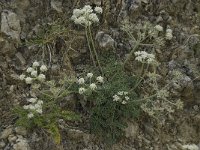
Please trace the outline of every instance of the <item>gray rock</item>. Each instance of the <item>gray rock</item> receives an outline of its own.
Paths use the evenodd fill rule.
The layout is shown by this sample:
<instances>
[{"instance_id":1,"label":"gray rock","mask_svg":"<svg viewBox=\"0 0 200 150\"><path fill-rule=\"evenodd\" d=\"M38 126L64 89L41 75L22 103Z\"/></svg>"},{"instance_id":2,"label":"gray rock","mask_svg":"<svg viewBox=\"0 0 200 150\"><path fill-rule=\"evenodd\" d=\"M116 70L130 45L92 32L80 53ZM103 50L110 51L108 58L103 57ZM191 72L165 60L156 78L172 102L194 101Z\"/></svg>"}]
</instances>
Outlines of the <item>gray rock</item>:
<instances>
[{"instance_id":1,"label":"gray rock","mask_svg":"<svg viewBox=\"0 0 200 150\"><path fill-rule=\"evenodd\" d=\"M93 0L93 3L98 6L101 6L101 0Z\"/></svg>"},{"instance_id":2,"label":"gray rock","mask_svg":"<svg viewBox=\"0 0 200 150\"><path fill-rule=\"evenodd\" d=\"M17 143L13 145L13 149L16 150L30 150L28 143L28 141L26 139L22 138L18 138L17 141Z\"/></svg>"},{"instance_id":3,"label":"gray rock","mask_svg":"<svg viewBox=\"0 0 200 150\"><path fill-rule=\"evenodd\" d=\"M7 10L4 10L1 14L1 32L10 37L14 40L20 42L20 31L21 33L20 21L15 13L12 12Z\"/></svg>"},{"instance_id":4,"label":"gray rock","mask_svg":"<svg viewBox=\"0 0 200 150\"><path fill-rule=\"evenodd\" d=\"M109 35L107 34L102 31L98 32L96 36L96 40L97 40L100 47L108 49L111 48L113 48L115 43L114 39Z\"/></svg>"},{"instance_id":5,"label":"gray rock","mask_svg":"<svg viewBox=\"0 0 200 150\"><path fill-rule=\"evenodd\" d=\"M26 63L26 61L23 56L20 52L17 52L15 55L18 60L19 61L21 65L25 65Z\"/></svg>"},{"instance_id":6,"label":"gray rock","mask_svg":"<svg viewBox=\"0 0 200 150\"><path fill-rule=\"evenodd\" d=\"M194 88L193 83L191 78L188 76L184 76L180 82L183 89L181 93L183 94L181 96L185 99L183 100L192 101L194 98L194 94L193 96Z\"/></svg>"},{"instance_id":7,"label":"gray rock","mask_svg":"<svg viewBox=\"0 0 200 150\"><path fill-rule=\"evenodd\" d=\"M0 139L4 139L8 138L8 136L12 134L13 130L13 129L14 128L10 127L8 128L7 128L4 130L3 131L0 135Z\"/></svg>"},{"instance_id":8,"label":"gray rock","mask_svg":"<svg viewBox=\"0 0 200 150\"><path fill-rule=\"evenodd\" d=\"M16 10L19 14L19 11L23 12L28 9L28 8L30 5L30 1L28 0L15 0L11 2L12 4L11 5L18 10ZM20 17L21 19L21 16Z\"/></svg>"},{"instance_id":9,"label":"gray rock","mask_svg":"<svg viewBox=\"0 0 200 150\"><path fill-rule=\"evenodd\" d=\"M6 144L2 141L0 143L0 149L5 147Z\"/></svg>"},{"instance_id":10,"label":"gray rock","mask_svg":"<svg viewBox=\"0 0 200 150\"><path fill-rule=\"evenodd\" d=\"M88 144L92 139L92 135L86 133L80 130L71 129L68 131L68 135L70 139L78 141L83 141L84 143L84 144L88 145Z\"/></svg>"},{"instance_id":11,"label":"gray rock","mask_svg":"<svg viewBox=\"0 0 200 150\"><path fill-rule=\"evenodd\" d=\"M17 137L13 135L9 135L8 140L11 144L12 143L16 141L17 139Z\"/></svg>"},{"instance_id":12,"label":"gray rock","mask_svg":"<svg viewBox=\"0 0 200 150\"><path fill-rule=\"evenodd\" d=\"M146 124L144 125L145 131L146 135L147 133L150 137L154 137L153 136L155 132L152 125L150 124Z\"/></svg>"},{"instance_id":13,"label":"gray rock","mask_svg":"<svg viewBox=\"0 0 200 150\"><path fill-rule=\"evenodd\" d=\"M14 46L14 42L13 44L10 40L6 39L5 38L0 36L0 53L7 54L10 56L15 54L16 48Z\"/></svg>"},{"instance_id":14,"label":"gray rock","mask_svg":"<svg viewBox=\"0 0 200 150\"><path fill-rule=\"evenodd\" d=\"M135 122L128 122L128 126L125 130L125 135L128 139L128 137L135 138L137 137L135 136L137 136L139 131L139 127L137 123Z\"/></svg>"},{"instance_id":15,"label":"gray rock","mask_svg":"<svg viewBox=\"0 0 200 150\"><path fill-rule=\"evenodd\" d=\"M51 0L51 7L55 10L60 13L62 12L62 1L55 0Z\"/></svg>"},{"instance_id":16,"label":"gray rock","mask_svg":"<svg viewBox=\"0 0 200 150\"><path fill-rule=\"evenodd\" d=\"M15 130L16 133L20 135L26 136L27 134L27 130L25 128L21 127L16 127Z\"/></svg>"},{"instance_id":17,"label":"gray rock","mask_svg":"<svg viewBox=\"0 0 200 150\"><path fill-rule=\"evenodd\" d=\"M79 130L71 129L68 131L68 135L71 139L75 139L78 140L82 139L82 138L84 134L84 132Z\"/></svg>"}]
</instances>

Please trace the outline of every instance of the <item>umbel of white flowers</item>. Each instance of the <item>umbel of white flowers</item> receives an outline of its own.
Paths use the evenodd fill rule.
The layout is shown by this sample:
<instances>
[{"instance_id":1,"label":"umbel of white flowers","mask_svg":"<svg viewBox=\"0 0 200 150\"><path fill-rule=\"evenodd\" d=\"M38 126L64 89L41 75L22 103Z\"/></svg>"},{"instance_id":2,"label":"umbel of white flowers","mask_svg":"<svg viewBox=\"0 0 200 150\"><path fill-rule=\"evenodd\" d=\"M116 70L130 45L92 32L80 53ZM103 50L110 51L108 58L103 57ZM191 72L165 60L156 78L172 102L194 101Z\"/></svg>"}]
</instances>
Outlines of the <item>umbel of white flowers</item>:
<instances>
[{"instance_id":1,"label":"umbel of white flowers","mask_svg":"<svg viewBox=\"0 0 200 150\"><path fill-rule=\"evenodd\" d=\"M93 8L89 5L85 5L82 9L75 9L73 10L73 14L71 18L74 22L76 24L82 25L85 26L89 26L93 24L91 23L97 23L99 22L99 18L98 18L97 14L101 14L103 11L101 7L95 7L95 9L91 9Z\"/></svg>"},{"instance_id":2,"label":"umbel of white flowers","mask_svg":"<svg viewBox=\"0 0 200 150\"><path fill-rule=\"evenodd\" d=\"M124 105L127 104L127 103L129 100L130 99L128 95L128 92L124 91L119 91L118 93L113 96L113 102L119 102Z\"/></svg>"},{"instance_id":3,"label":"umbel of white flowers","mask_svg":"<svg viewBox=\"0 0 200 150\"><path fill-rule=\"evenodd\" d=\"M26 71L26 72L31 75L29 75L25 76L27 75L21 74L19 77L19 79L23 81L23 79L26 83L27 84L33 84L31 83L35 80L37 80L41 82L45 81L46 77L43 73L47 71L48 70L46 65L42 65L40 66L39 62L35 61L34 63L33 61L32 67L28 67Z\"/></svg>"},{"instance_id":4,"label":"umbel of white flowers","mask_svg":"<svg viewBox=\"0 0 200 150\"><path fill-rule=\"evenodd\" d=\"M43 111L42 110L43 101L41 100L36 99L38 98L31 98L27 100L30 104L28 105L24 105L23 108L28 111L29 111L28 115L26 116L29 118L35 117L34 116L35 113L42 114Z\"/></svg>"},{"instance_id":5,"label":"umbel of white flowers","mask_svg":"<svg viewBox=\"0 0 200 150\"><path fill-rule=\"evenodd\" d=\"M161 25L157 25L154 27L157 31L162 32L163 31L163 27Z\"/></svg>"},{"instance_id":6,"label":"umbel of white flowers","mask_svg":"<svg viewBox=\"0 0 200 150\"><path fill-rule=\"evenodd\" d=\"M151 64L156 62L155 57L155 55L154 54L150 54L144 51L138 51L134 53L136 57L135 60L139 61L139 62Z\"/></svg>"},{"instance_id":7,"label":"umbel of white flowers","mask_svg":"<svg viewBox=\"0 0 200 150\"><path fill-rule=\"evenodd\" d=\"M167 29L166 32L166 38L167 40L171 40L173 37L172 31L173 33L172 29Z\"/></svg>"},{"instance_id":8,"label":"umbel of white flowers","mask_svg":"<svg viewBox=\"0 0 200 150\"><path fill-rule=\"evenodd\" d=\"M93 73L87 73L87 75L85 79L83 78L79 78L77 81L78 84L82 86L80 87L78 92L80 93L78 94L83 94L88 90L90 90L95 91L98 87L97 83L98 84L103 84L104 82L104 78L101 76L96 77L96 82L92 83L91 82L93 77L94 77ZM88 83L89 81L89 85Z\"/></svg>"}]
</instances>

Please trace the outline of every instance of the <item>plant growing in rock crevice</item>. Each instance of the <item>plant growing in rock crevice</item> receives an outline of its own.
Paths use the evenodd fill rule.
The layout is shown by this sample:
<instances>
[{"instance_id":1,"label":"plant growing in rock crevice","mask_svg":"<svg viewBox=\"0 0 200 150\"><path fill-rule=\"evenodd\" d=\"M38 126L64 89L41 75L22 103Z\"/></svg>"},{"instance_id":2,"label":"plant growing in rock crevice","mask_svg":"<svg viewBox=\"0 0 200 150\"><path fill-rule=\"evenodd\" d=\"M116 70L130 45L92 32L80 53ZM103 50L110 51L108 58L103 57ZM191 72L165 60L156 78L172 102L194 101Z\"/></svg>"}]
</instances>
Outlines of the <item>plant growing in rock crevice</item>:
<instances>
[{"instance_id":1,"label":"plant growing in rock crevice","mask_svg":"<svg viewBox=\"0 0 200 150\"><path fill-rule=\"evenodd\" d=\"M165 34L163 32L163 27L159 25L153 26L148 23L144 23L144 25L138 25L133 29L129 27L126 23L122 29L127 33L130 39L134 42L134 46L124 63L125 68L127 64L132 64L133 62L132 60L141 64L140 73L136 75L139 78L136 82L135 87L131 90L133 91L141 85L145 88L145 92L140 94L143 98L137 100L142 102L141 108L145 112L151 116L155 117L161 115L161 112L170 113L174 112L177 109L182 109L183 105L182 101L178 99L174 100L170 95L169 90L169 84L167 83L163 86L158 85L158 80L162 77L157 74L157 67L161 63L156 60L156 55L155 50L162 47L167 40L172 40L173 37L172 30L168 28ZM140 50L140 46L142 46L144 50ZM147 46L148 52L144 51ZM147 45L142 43L147 42ZM131 31L134 30L135 34ZM149 87L152 90L148 90Z\"/></svg>"},{"instance_id":2,"label":"plant growing in rock crevice","mask_svg":"<svg viewBox=\"0 0 200 150\"><path fill-rule=\"evenodd\" d=\"M75 113L72 111L68 109L63 109L63 107L60 107L61 100L66 96L72 93L72 91L69 91L70 86L73 84L73 80L65 80L61 82L63 83L58 83L52 80L50 81L46 81L46 77L44 73L48 70L46 66L42 64L41 66L39 62L34 62L31 67L28 67L26 71L28 73L19 76L19 79L23 81L30 86L30 90L28 93L29 96L26 97L26 101L24 106L18 106L15 110L16 115L18 116L17 125L23 126L29 129L40 128L38 129L44 130L50 133L53 137L56 143L59 144L61 140L61 137L59 131L59 119L62 119L66 121L70 121L79 120L79 116Z\"/></svg>"},{"instance_id":3,"label":"plant growing in rock crevice","mask_svg":"<svg viewBox=\"0 0 200 150\"><path fill-rule=\"evenodd\" d=\"M127 121L136 118L139 114L139 102L136 102L137 94L133 91L129 92L133 87L135 83L135 78L130 76L125 73L123 69L123 65L117 61L112 59L103 63L107 64L102 68L105 74L104 78L100 76L96 77L91 73L88 73L86 77L82 77L78 79L78 86L77 91L82 97L80 101L87 112L89 117L90 131L96 135L102 140L109 145L111 145L119 141L125 134L124 130L127 126Z\"/></svg>"},{"instance_id":4,"label":"plant growing in rock crevice","mask_svg":"<svg viewBox=\"0 0 200 150\"><path fill-rule=\"evenodd\" d=\"M76 24L83 26L85 29L85 33L87 40L88 47L90 51L90 55L93 62L93 65L96 66L95 58L96 59L98 67L102 73L102 68L99 60L98 55L96 50L94 41L92 36L92 32L91 28L92 24L97 23L99 23L99 19L97 15L97 14L101 14L103 11L101 7L96 7L93 9L90 5L86 5L81 9L75 9L73 10L73 14L71 18L74 22Z\"/></svg>"},{"instance_id":5,"label":"plant growing in rock crevice","mask_svg":"<svg viewBox=\"0 0 200 150\"><path fill-rule=\"evenodd\" d=\"M106 61L102 61L103 66L101 66L99 57L95 48L95 44L92 36L92 32L91 28L92 24L100 22L96 13L102 14L102 9L98 7L93 8L87 5L80 9L75 9L71 18L75 23L84 27L88 45L93 63L95 68L98 64L98 68L104 76L96 76L92 73L88 73L85 77L78 78L77 82L73 79L64 80L60 83L53 81L46 81L46 76L43 74L49 69L44 65L40 66L40 62L34 62L32 66L27 69L27 75L20 75L20 80L24 80L30 87L30 95L25 105L15 110L19 116L18 123L30 128L39 127L48 131L52 134L56 142L60 142L59 126L58 119L64 119L68 121L80 119L74 112L64 109L61 106L60 100L64 97L70 94L79 94L79 101L81 106L83 107L90 126L89 130L108 144L113 144L120 140L125 134L125 130L128 121L139 116L139 112L140 108L151 116L164 112L172 113L176 109L183 108L181 100L171 101L168 89L168 85L162 86L158 85L158 78L160 77L156 72L159 65L155 52L158 47L162 47L167 40L172 40L173 34L171 29L167 29L165 33L163 31L163 27L159 25L153 26L147 23L142 26L136 26L136 36L124 26L124 30L133 41L134 45L124 63L122 63L115 59L109 59L110 55L106 55ZM125 66L132 63L132 60L141 64L140 70L138 74L128 75L125 71ZM151 88L151 90L137 92L137 90L142 84L145 89L145 85Z\"/></svg>"}]
</instances>

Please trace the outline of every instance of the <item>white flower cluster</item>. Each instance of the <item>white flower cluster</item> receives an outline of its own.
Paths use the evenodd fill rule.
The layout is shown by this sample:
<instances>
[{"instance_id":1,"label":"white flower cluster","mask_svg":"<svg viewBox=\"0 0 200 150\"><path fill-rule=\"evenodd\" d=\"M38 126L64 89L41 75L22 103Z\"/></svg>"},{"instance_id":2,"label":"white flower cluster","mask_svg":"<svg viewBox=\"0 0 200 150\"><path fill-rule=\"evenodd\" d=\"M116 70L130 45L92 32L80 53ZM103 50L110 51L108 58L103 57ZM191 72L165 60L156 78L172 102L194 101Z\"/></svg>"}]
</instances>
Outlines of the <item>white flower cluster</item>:
<instances>
[{"instance_id":1,"label":"white flower cluster","mask_svg":"<svg viewBox=\"0 0 200 150\"><path fill-rule=\"evenodd\" d=\"M173 38L172 29L167 29L166 31L166 35L165 35L167 40L171 40Z\"/></svg>"},{"instance_id":2,"label":"white flower cluster","mask_svg":"<svg viewBox=\"0 0 200 150\"><path fill-rule=\"evenodd\" d=\"M30 76L27 76L23 74L22 73L19 77L20 80L24 80L26 83L27 84L32 84L34 80L37 80L42 82L45 81L46 77L43 73L47 71L48 70L46 66L47 65L42 65L40 66L39 62L35 61L32 65L32 67L28 67L26 71L29 75Z\"/></svg>"},{"instance_id":3,"label":"white flower cluster","mask_svg":"<svg viewBox=\"0 0 200 150\"><path fill-rule=\"evenodd\" d=\"M166 31L165 37L167 40L171 40L173 37L172 31L173 33L172 29L168 28ZM154 27L158 32L162 32L163 31L163 27L159 25L157 25Z\"/></svg>"},{"instance_id":4,"label":"white flower cluster","mask_svg":"<svg viewBox=\"0 0 200 150\"><path fill-rule=\"evenodd\" d=\"M97 83L92 83L91 82L91 81L93 77L93 73L88 73L86 77L86 79L82 78L79 78L77 82L78 82L79 85L81 85L83 86L79 88L79 94L84 94L87 90L86 89L88 88L84 88L88 86L88 84L85 83L88 81L89 81L89 85L89 89L93 91L97 89L97 84L98 83L102 83L104 82L104 78L102 76L98 76L96 79L96 80Z\"/></svg>"},{"instance_id":5,"label":"white flower cluster","mask_svg":"<svg viewBox=\"0 0 200 150\"><path fill-rule=\"evenodd\" d=\"M153 64L156 63L155 56L154 54L150 54L144 51L138 51L134 53L136 57L135 60L136 60L143 63Z\"/></svg>"},{"instance_id":6,"label":"white flower cluster","mask_svg":"<svg viewBox=\"0 0 200 150\"><path fill-rule=\"evenodd\" d=\"M113 101L115 102L119 102L124 105L127 104L127 103L129 100L130 99L128 95L128 92L123 91L119 91L118 93L113 96Z\"/></svg>"},{"instance_id":7,"label":"white flower cluster","mask_svg":"<svg viewBox=\"0 0 200 150\"><path fill-rule=\"evenodd\" d=\"M193 144L188 144L190 145L183 145L182 148L186 150L199 150L199 147L197 145Z\"/></svg>"},{"instance_id":8,"label":"white flower cluster","mask_svg":"<svg viewBox=\"0 0 200 150\"><path fill-rule=\"evenodd\" d=\"M94 11L90 5L86 5L81 9L75 9L73 10L73 14L71 18L74 22L76 24L87 26L89 26L93 23L97 23L99 22L99 18L98 18L97 14L101 14L103 11L101 7L95 7Z\"/></svg>"},{"instance_id":9,"label":"white flower cluster","mask_svg":"<svg viewBox=\"0 0 200 150\"><path fill-rule=\"evenodd\" d=\"M160 99L167 99L169 97L169 93L166 89L162 89L158 91L157 92L157 98Z\"/></svg>"},{"instance_id":10,"label":"white flower cluster","mask_svg":"<svg viewBox=\"0 0 200 150\"><path fill-rule=\"evenodd\" d=\"M36 99L38 98L31 98L27 100L30 104L28 105L24 105L23 107L24 109L29 111L28 115L26 116L29 118L33 118L35 113L42 114L43 111L42 110L43 101L41 100Z\"/></svg>"},{"instance_id":11,"label":"white flower cluster","mask_svg":"<svg viewBox=\"0 0 200 150\"><path fill-rule=\"evenodd\" d=\"M163 27L161 25L157 25L154 27L157 31L162 32L163 31Z\"/></svg>"}]
</instances>

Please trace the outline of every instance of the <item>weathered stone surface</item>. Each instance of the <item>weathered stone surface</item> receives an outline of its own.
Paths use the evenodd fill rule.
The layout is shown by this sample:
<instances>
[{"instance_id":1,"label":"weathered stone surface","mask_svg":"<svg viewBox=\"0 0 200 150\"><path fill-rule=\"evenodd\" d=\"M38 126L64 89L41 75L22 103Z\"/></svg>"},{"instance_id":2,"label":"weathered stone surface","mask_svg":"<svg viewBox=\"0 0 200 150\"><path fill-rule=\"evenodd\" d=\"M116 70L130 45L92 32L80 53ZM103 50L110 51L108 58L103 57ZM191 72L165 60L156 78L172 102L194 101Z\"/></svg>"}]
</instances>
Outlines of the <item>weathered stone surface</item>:
<instances>
[{"instance_id":1,"label":"weathered stone surface","mask_svg":"<svg viewBox=\"0 0 200 150\"><path fill-rule=\"evenodd\" d=\"M136 138L139 131L139 127L137 123L135 122L128 122L128 126L125 130L125 135L128 139L129 138L135 139Z\"/></svg>"},{"instance_id":2,"label":"weathered stone surface","mask_svg":"<svg viewBox=\"0 0 200 150\"><path fill-rule=\"evenodd\" d=\"M15 130L16 133L20 135L26 136L27 134L27 130L25 128L21 127L16 127Z\"/></svg>"},{"instance_id":3,"label":"weathered stone surface","mask_svg":"<svg viewBox=\"0 0 200 150\"><path fill-rule=\"evenodd\" d=\"M20 22L17 15L15 13L8 10L4 10L1 14L1 32L5 34L9 37L10 37L15 41L21 42L20 41L20 33L21 31Z\"/></svg>"},{"instance_id":4,"label":"weathered stone surface","mask_svg":"<svg viewBox=\"0 0 200 150\"><path fill-rule=\"evenodd\" d=\"M111 36L107 34L102 31L98 32L96 36L96 40L97 40L99 45L102 49L102 50L106 49L107 50L114 48L115 41L114 40Z\"/></svg>"},{"instance_id":5,"label":"weathered stone surface","mask_svg":"<svg viewBox=\"0 0 200 150\"><path fill-rule=\"evenodd\" d=\"M60 13L63 12L62 9L62 1L56 0L51 0L51 7L55 10Z\"/></svg>"},{"instance_id":6,"label":"weathered stone surface","mask_svg":"<svg viewBox=\"0 0 200 150\"><path fill-rule=\"evenodd\" d=\"M170 94L176 98L181 98L185 103L187 114L180 113L179 117L170 117L179 120L183 116L187 116L193 109L193 103L200 105L200 86L199 75L194 72L190 66L186 66L185 61L196 66L196 72L199 72L200 54L198 36L187 39L194 32L193 24L197 26L195 30L199 33L198 20L199 2L184 0L89 0L82 1L80 0L69 1L59 0L0 0L1 23L0 48L0 99L3 104L0 108L0 114L3 114L3 124L9 124L14 121L6 122L9 105L6 103L15 103L16 97L20 97L17 94L10 98L6 98L6 94L13 94L16 92L22 93L18 89L19 85L14 82L18 74L22 72L23 68L15 67L18 62L22 65L29 63L36 58L48 63L53 67L49 72L61 79L60 73L64 76L72 73L74 68L79 72L83 72L85 67L85 60L89 60L89 53L86 39L84 35L83 28L73 25L69 20L73 9L82 7L87 4L95 6L102 6L104 11L100 16L100 24L94 27L94 33L99 30L95 43L100 45L98 50L108 50L114 48L118 51L117 55L123 56L131 51L131 46L124 46L131 44L121 37L120 23L126 19L134 21L133 25L139 22L148 21L159 24L175 29L173 42L169 42L166 48L161 49L159 54L156 54L156 58L162 63L159 67L157 73L165 77L163 80L171 80L168 76L172 70L178 69L183 73L183 77L179 78L177 81L173 81L170 85L171 90ZM179 132L173 134L171 129L169 132L162 131L159 135L156 128L147 124L146 120L152 120L148 118L142 122L144 128L139 128L139 124L130 124L126 130L126 136L130 140L123 139L121 144L114 145L113 150L146 150L153 149L161 150L163 149L180 150L183 143L198 143L200 137L198 128L200 117L196 115L195 121L179 122L173 122L169 127L170 129L175 126ZM20 41L32 40L32 38L37 38L42 34L43 28L47 24L57 23L57 19L64 22L64 26L68 26L70 29L67 35L76 30L73 43L71 38L66 37L67 42L63 49L67 47L65 56L59 54L64 51L54 52L54 48L52 48L52 58L59 57L56 61L49 62L48 52L45 51L45 57L41 56L44 47L40 46L26 45L20 45L21 49L19 47ZM32 149L37 150L45 149L52 150L58 150L58 148L52 148L53 142L49 140L50 142L40 135L33 139L25 139L21 136L8 132L0 143L0 149L12 150L11 142L16 150L24 150L28 149L27 141L34 145ZM105 149L99 143L91 144L91 135L78 130L68 132L69 137L63 137L63 149L75 149L79 150L86 149L90 150ZM132 59L127 66L137 75L141 72L141 65L138 63L132 63ZM64 99L66 106L72 108L76 108L72 97L69 96ZM15 129L15 132L24 136L27 133ZM118 31L112 34L112 28L114 28ZM147 50L141 47L136 50ZM197 115L200 109L195 109ZM183 47L173 48L177 46L184 45ZM45 28L45 32L48 32L48 28ZM23 30L23 36L19 36ZM14 89L9 85L15 85ZM170 119L165 123L167 124L171 121ZM179 144L173 144L179 140ZM77 65L81 65L80 70ZM14 140L16 136L19 140ZM191 104L191 109L188 104ZM29 49L26 47L33 47ZM15 136L8 136L11 134ZM168 66L166 65L171 61ZM105 32L109 30L109 33ZM9 139L10 143L7 143Z\"/></svg>"},{"instance_id":7,"label":"weathered stone surface","mask_svg":"<svg viewBox=\"0 0 200 150\"><path fill-rule=\"evenodd\" d=\"M11 144L12 143L16 141L17 139L17 137L13 135L9 135L8 140Z\"/></svg>"},{"instance_id":8,"label":"weathered stone surface","mask_svg":"<svg viewBox=\"0 0 200 150\"><path fill-rule=\"evenodd\" d=\"M11 42L13 41L11 40L6 39L0 35L0 54L8 54L6 55L11 56L15 54L16 49L14 45L15 44Z\"/></svg>"},{"instance_id":9,"label":"weathered stone surface","mask_svg":"<svg viewBox=\"0 0 200 150\"><path fill-rule=\"evenodd\" d=\"M25 65L26 63L26 61L22 54L23 53L17 52L15 55L18 60L20 64L21 65Z\"/></svg>"},{"instance_id":10,"label":"weathered stone surface","mask_svg":"<svg viewBox=\"0 0 200 150\"><path fill-rule=\"evenodd\" d=\"M2 141L0 143L0 148L3 149L4 148L6 144Z\"/></svg>"},{"instance_id":11,"label":"weathered stone surface","mask_svg":"<svg viewBox=\"0 0 200 150\"><path fill-rule=\"evenodd\" d=\"M13 129L14 128L10 127L8 128L7 128L4 130L3 131L0 135L0 139L4 139L8 138L8 136L12 134L13 130Z\"/></svg>"},{"instance_id":12,"label":"weathered stone surface","mask_svg":"<svg viewBox=\"0 0 200 150\"><path fill-rule=\"evenodd\" d=\"M16 150L30 150L28 143L28 141L26 139L22 138L18 138L16 141L17 143L13 145L13 149Z\"/></svg>"}]
</instances>

